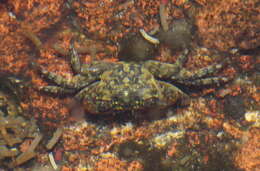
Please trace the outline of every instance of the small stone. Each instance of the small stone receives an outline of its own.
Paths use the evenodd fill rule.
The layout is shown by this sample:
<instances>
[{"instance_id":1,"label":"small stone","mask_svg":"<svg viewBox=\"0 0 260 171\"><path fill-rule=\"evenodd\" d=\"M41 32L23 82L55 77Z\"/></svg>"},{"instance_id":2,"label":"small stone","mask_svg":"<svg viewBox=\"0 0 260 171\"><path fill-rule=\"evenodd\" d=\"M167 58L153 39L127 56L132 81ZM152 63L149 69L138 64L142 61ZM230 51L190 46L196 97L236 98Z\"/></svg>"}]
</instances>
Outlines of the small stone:
<instances>
[{"instance_id":1,"label":"small stone","mask_svg":"<svg viewBox=\"0 0 260 171\"><path fill-rule=\"evenodd\" d=\"M120 61L143 61L151 59L155 56L155 52L156 46L151 43L150 43L146 40L139 34L136 34L132 35L126 36L126 38L122 40L120 44L120 48L118 56Z\"/></svg>"},{"instance_id":2,"label":"small stone","mask_svg":"<svg viewBox=\"0 0 260 171\"><path fill-rule=\"evenodd\" d=\"M260 127L260 111L249 111L245 113L245 120L248 122L250 122L254 124L251 126L256 127Z\"/></svg>"},{"instance_id":3,"label":"small stone","mask_svg":"<svg viewBox=\"0 0 260 171\"><path fill-rule=\"evenodd\" d=\"M243 117L244 113L245 113L245 109L244 100L242 96L227 96L225 97L224 106L224 113L229 116L233 119L241 119L239 118Z\"/></svg>"}]
</instances>

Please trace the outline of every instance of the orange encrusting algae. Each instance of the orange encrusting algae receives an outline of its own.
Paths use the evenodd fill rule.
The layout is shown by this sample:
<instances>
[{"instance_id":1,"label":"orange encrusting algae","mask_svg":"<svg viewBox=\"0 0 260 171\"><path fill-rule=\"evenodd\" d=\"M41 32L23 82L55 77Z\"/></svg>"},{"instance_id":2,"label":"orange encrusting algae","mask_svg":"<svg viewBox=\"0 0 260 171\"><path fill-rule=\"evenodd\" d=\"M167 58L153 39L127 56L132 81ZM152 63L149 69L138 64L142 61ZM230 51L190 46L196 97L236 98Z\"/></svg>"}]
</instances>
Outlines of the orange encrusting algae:
<instances>
[{"instance_id":1,"label":"orange encrusting algae","mask_svg":"<svg viewBox=\"0 0 260 171\"><path fill-rule=\"evenodd\" d=\"M253 49L259 46L260 34L258 30L260 26L259 20L260 14L260 9L257 4L259 2L256 0L251 0L245 1L233 0L229 1L221 0L217 1L211 0L207 0L201 3L203 7L200 11L196 17L196 23L198 27L198 32L202 40L203 45L209 48L215 48L222 51L225 51L235 47L238 47L244 49Z\"/></svg>"},{"instance_id":2,"label":"orange encrusting algae","mask_svg":"<svg viewBox=\"0 0 260 171\"><path fill-rule=\"evenodd\" d=\"M237 153L235 157L235 164L240 168L245 170L246 171L255 171L259 170L260 162L259 157L260 159L260 143L259 145L260 139L260 130L256 128L256 129L251 129L247 138L248 140L245 142Z\"/></svg>"}]
</instances>

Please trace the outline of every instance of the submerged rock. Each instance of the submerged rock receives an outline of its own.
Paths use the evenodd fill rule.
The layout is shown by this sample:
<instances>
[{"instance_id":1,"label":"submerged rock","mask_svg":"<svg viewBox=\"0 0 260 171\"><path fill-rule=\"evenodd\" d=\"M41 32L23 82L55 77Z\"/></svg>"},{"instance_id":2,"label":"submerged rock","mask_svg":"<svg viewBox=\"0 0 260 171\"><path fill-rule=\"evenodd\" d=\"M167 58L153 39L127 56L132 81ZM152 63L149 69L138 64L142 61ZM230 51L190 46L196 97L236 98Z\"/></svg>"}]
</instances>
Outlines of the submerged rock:
<instances>
[{"instance_id":1,"label":"submerged rock","mask_svg":"<svg viewBox=\"0 0 260 171\"><path fill-rule=\"evenodd\" d=\"M243 97L239 96L228 96L225 98L224 107L224 113L233 119L239 119L243 117L245 112L245 108L244 101Z\"/></svg>"},{"instance_id":2,"label":"submerged rock","mask_svg":"<svg viewBox=\"0 0 260 171\"><path fill-rule=\"evenodd\" d=\"M189 47L192 39L192 25L187 21L183 19L181 19L173 22L172 26L170 27L168 31L159 30L161 31L158 34L158 39L161 41L159 42L167 46L173 51L180 50L184 49Z\"/></svg>"},{"instance_id":3,"label":"submerged rock","mask_svg":"<svg viewBox=\"0 0 260 171\"><path fill-rule=\"evenodd\" d=\"M118 56L120 61L142 61L152 59L154 58L156 49L156 46L150 43L146 40L139 34L131 34L122 40L120 44L120 48Z\"/></svg>"}]
</instances>

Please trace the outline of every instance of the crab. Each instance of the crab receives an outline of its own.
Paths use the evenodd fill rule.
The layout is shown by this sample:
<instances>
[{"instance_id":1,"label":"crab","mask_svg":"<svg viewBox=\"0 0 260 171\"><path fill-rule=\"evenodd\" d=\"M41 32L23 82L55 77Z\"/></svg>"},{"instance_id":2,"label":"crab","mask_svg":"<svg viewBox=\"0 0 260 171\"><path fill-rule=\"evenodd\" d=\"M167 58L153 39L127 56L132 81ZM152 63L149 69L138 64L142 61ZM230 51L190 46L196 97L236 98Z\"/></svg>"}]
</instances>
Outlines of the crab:
<instances>
[{"instance_id":1,"label":"crab","mask_svg":"<svg viewBox=\"0 0 260 171\"><path fill-rule=\"evenodd\" d=\"M78 55L72 44L70 47L70 58L72 69L76 74L72 77L68 79L47 70L40 68L40 72L46 77L56 83L56 86L43 86L39 88L46 92L57 94L61 94L74 93L76 99L80 100L88 113L95 114L117 113L131 111L139 111L149 109L156 109L166 108L175 104L177 101L190 98L190 97L173 84L177 83L187 86L199 86L213 84L219 84L228 81L228 78L215 76L206 77L220 70L223 66L223 64L214 64L196 71L190 72L182 67L186 60L188 55L188 51L187 49L179 56L174 64L151 60L136 62L127 62L121 61L117 62L95 61L89 64L81 64Z\"/></svg>"}]
</instances>

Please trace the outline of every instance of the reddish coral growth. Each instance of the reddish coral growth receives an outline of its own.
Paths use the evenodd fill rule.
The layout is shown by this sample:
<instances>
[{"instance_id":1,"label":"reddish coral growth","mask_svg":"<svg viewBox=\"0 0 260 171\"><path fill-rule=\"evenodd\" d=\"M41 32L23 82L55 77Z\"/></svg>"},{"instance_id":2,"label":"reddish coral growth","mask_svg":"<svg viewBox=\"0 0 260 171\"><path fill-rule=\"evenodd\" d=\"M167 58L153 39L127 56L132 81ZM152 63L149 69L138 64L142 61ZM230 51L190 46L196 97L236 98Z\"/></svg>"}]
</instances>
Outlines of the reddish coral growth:
<instances>
[{"instance_id":1,"label":"reddish coral growth","mask_svg":"<svg viewBox=\"0 0 260 171\"><path fill-rule=\"evenodd\" d=\"M1 10L0 25L1 30L0 35L3 39L2 38L0 43L1 55L1 59L0 66L1 70L18 73L21 72L28 71L28 63L32 59L28 52L32 50L29 44L25 43L26 38L22 35L22 30L26 28L27 29L34 33L38 33L42 29L48 28L52 24L58 21L61 13L60 9L64 1L47 0L43 1L33 0L19 1L15 0L13 1L8 1L8 5L0 9Z\"/></svg>"},{"instance_id":2,"label":"reddish coral growth","mask_svg":"<svg viewBox=\"0 0 260 171\"><path fill-rule=\"evenodd\" d=\"M244 70L242 71L247 71L252 69L254 65L253 66L253 61L252 56L246 55L242 55L244 56L240 56L238 60L239 60L239 66Z\"/></svg>"},{"instance_id":3,"label":"reddish coral growth","mask_svg":"<svg viewBox=\"0 0 260 171\"><path fill-rule=\"evenodd\" d=\"M69 168L65 166L64 165L61 169L61 171L73 171L74 169Z\"/></svg>"},{"instance_id":4,"label":"reddish coral growth","mask_svg":"<svg viewBox=\"0 0 260 171\"><path fill-rule=\"evenodd\" d=\"M22 70L25 70L26 66L27 56L28 58L27 54L29 47L29 46L24 44L22 35L20 35L15 27L18 24L16 20L10 17L7 10L3 8L0 8L0 35L1 39L0 44L0 55L1 53L0 62L0 71L3 72L9 72L18 73ZM14 27L9 27L12 26Z\"/></svg>"},{"instance_id":5,"label":"reddish coral growth","mask_svg":"<svg viewBox=\"0 0 260 171\"><path fill-rule=\"evenodd\" d=\"M259 171L260 167L260 129L256 129L258 128L251 130L249 134L248 140L237 153L235 159L235 164L240 168L246 171Z\"/></svg>"},{"instance_id":6,"label":"reddish coral growth","mask_svg":"<svg viewBox=\"0 0 260 171\"><path fill-rule=\"evenodd\" d=\"M52 0L46 0L42 1L34 0L27 0L23 1L15 0L10 2L14 9L13 11L17 16L25 18L24 19L21 23L21 25L26 27L35 32L37 32L41 30L42 29L47 28L52 24L56 23L59 19L60 16L62 12L62 10L61 10L63 6L64 0L58 0L60 1Z\"/></svg>"},{"instance_id":7,"label":"reddish coral growth","mask_svg":"<svg viewBox=\"0 0 260 171\"><path fill-rule=\"evenodd\" d=\"M259 5L257 5L258 1L256 0L241 1L235 0L228 1L224 0L214 1L216 0L209 0L204 2L204 6L197 16L196 22L198 26L198 30L204 46L212 48L216 48L220 50L227 50L230 48L236 47L248 49L255 48L260 45L260 35L259 31L260 23L259 24L260 10Z\"/></svg>"},{"instance_id":8,"label":"reddish coral growth","mask_svg":"<svg viewBox=\"0 0 260 171\"><path fill-rule=\"evenodd\" d=\"M105 158L103 159L102 159L96 163L95 170L98 171L126 171L127 169L127 163L116 158Z\"/></svg>"},{"instance_id":9,"label":"reddish coral growth","mask_svg":"<svg viewBox=\"0 0 260 171\"><path fill-rule=\"evenodd\" d=\"M131 31L137 31L141 28L146 28L150 26L151 29L157 22L154 18L153 20L151 16L152 15L158 14L159 1L149 1L145 0L133 2L129 1L124 2L116 1L112 1L104 0L106 1L80 2L74 2L73 6L76 10L77 13L81 20L79 21L82 28L86 29L92 35L96 38L101 39L109 38L114 41L118 41L120 37L121 38L127 33ZM151 17L149 20L145 17Z\"/></svg>"},{"instance_id":10,"label":"reddish coral growth","mask_svg":"<svg viewBox=\"0 0 260 171\"><path fill-rule=\"evenodd\" d=\"M127 171L142 171L144 168L142 164L138 161L132 161L129 165L127 169Z\"/></svg>"},{"instance_id":11,"label":"reddish coral growth","mask_svg":"<svg viewBox=\"0 0 260 171\"><path fill-rule=\"evenodd\" d=\"M168 2L168 0L161 0L161 4L162 4L166 5Z\"/></svg>"},{"instance_id":12,"label":"reddish coral growth","mask_svg":"<svg viewBox=\"0 0 260 171\"><path fill-rule=\"evenodd\" d=\"M224 130L235 138L241 138L243 136L243 132L238 128L234 126L229 123L225 123L224 122L223 127Z\"/></svg>"},{"instance_id":13,"label":"reddish coral growth","mask_svg":"<svg viewBox=\"0 0 260 171\"><path fill-rule=\"evenodd\" d=\"M89 145L94 143L94 138L91 138L97 134L91 126L85 126L80 129L74 130L72 129L74 128L65 131L64 135L63 133L64 144L65 150L87 150L87 148Z\"/></svg>"},{"instance_id":14,"label":"reddish coral growth","mask_svg":"<svg viewBox=\"0 0 260 171\"><path fill-rule=\"evenodd\" d=\"M178 143L174 142L173 144L169 146L167 153L168 156L173 157L177 152L177 147Z\"/></svg>"},{"instance_id":15,"label":"reddish coral growth","mask_svg":"<svg viewBox=\"0 0 260 171\"><path fill-rule=\"evenodd\" d=\"M32 33L34 33L39 37L41 30L49 28L53 24L59 21L63 5L63 1L47 0L43 1L33 0L19 1L16 0L10 1L5 5L1 4L0 13L0 30L1 28L0 37L4 38L0 42L0 55L1 53L0 64L1 72L5 72L17 74L21 73L25 76L32 77L32 86L27 93L31 95L27 97L32 99L30 104L22 104L28 108L32 108L33 115L37 118L47 121L42 123L44 124L54 126L53 122L59 118L59 120L64 119L64 114L68 113L62 106L62 102L50 98L46 98L39 95L35 88L40 86L44 83L37 72L36 72L29 66L33 58L40 59L35 54L34 46L32 46L23 33L25 29ZM54 53L48 49L48 53L42 54L50 63L54 63L54 56L50 53ZM59 66L63 68L67 65L56 65L55 72ZM60 60L59 64L63 62L66 63L64 60Z\"/></svg>"},{"instance_id":16,"label":"reddish coral growth","mask_svg":"<svg viewBox=\"0 0 260 171\"><path fill-rule=\"evenodd\" d=\"M26 140L18 147L20 147L20 151L23 152L27 151L31 144L32 140L31 139L29 140L30 139Z\"/></svg>"}]
</instances>

